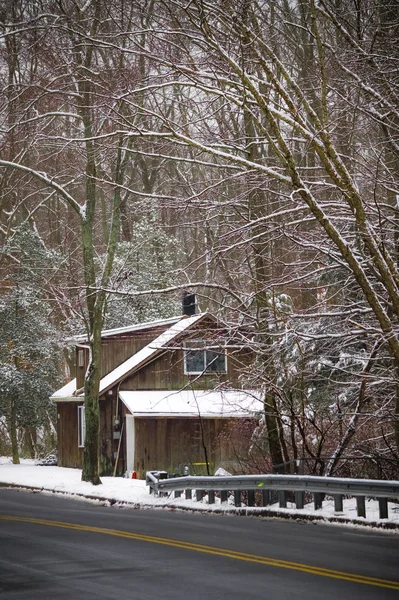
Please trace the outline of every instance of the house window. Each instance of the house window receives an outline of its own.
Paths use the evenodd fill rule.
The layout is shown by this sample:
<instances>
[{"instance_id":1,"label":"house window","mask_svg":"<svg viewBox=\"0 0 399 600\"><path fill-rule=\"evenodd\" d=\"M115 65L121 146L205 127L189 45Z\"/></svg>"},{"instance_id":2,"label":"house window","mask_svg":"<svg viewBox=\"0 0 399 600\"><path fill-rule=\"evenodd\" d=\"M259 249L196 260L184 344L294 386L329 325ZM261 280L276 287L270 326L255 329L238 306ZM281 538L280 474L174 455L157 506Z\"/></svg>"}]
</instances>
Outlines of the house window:
<instances>
[{"instance_id":1,"label":"house window","mask_svg":"<svg viewBox=\"0 0 399 600\"><path fill-rule=\"evenodd\" d=\"M225 353L221 353L211 349L206 349L204 340L192 340L184 344L184 370L185 374L218 373L227 373L227 361Z\"/></svg>"},{"instance_id":2,"label":"house window","mask_svg":"<svg viewBox=\"0 0 399 600\"><path fill-rule=\"evenodd\" d=\"M78 446L80 447L84 447L86 430L85 417L85 409L84 405L80 405L82 406L78 406Z\"/></svg>"},{"instance_id":3,"label":"house window","mask_svg":"<svg viewBox=\"0 0 399 600\"><path fill-rule=\"evenodd\" d=\"M82 349L79 349L78 352L78 367L83 367L84 365L84 353Z\"/></svg>"}]
</instances>

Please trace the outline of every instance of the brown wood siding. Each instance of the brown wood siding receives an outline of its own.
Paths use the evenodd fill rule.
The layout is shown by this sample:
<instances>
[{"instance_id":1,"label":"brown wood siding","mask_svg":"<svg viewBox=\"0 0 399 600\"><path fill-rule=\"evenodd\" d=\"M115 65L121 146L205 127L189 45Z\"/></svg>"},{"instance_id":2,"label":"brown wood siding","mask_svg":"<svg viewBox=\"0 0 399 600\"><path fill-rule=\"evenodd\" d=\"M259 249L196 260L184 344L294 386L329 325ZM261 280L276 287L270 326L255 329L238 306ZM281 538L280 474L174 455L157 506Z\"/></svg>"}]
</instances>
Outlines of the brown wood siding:
<instances>
[{"instance_id":1,"label":"brown wood siding","mask_svg":"<svg viewBox=\"0 0 399 600\"><path fill-rule=\"evenodd\" d=\"M57 404L57 423L58 445L58 465L64 467L81 468L83 460L83 448L78 448L78 405L83 403L68 402Z\"/></svg>"},{"instance_id":2,"label":"brown wood siding","mask_svg":"<svg viewBox=\"0 0 399 600\"><path fill-rule=\"evenodd\" d=\"M152 341L169 327L162 326L153 328L142 332L135 332L127 333L112 337L103 338L102 343L102 364L101 377L103 377ZM77 381L77 389L83 387L84 381L84 376L87 369L89 353L88 349L84 348L84 367L78 367L78 351L83 348L76 347L75 354L75 366Z\"/></svg>"},{"instance_id":3,"label":"brown wood siding","mask_svg":"<svg viewBox=\"0 0 399 600\"><path fill-rule=\"evenodd\" d=\"M229 444L219 436L231 419L204 419L200 420L196 418L168 418L154 417L152 418L135 418L135 470L138 478L145 478L146 470L165 470L170 473L183 471L184 465L189 465L191 474L206 474L206 462L203 441L207 450L210 471L211 475L218 467L228 463L234 459Z\"/></svg>"},{"instance_id":4,"label":"brown wood siding","mask_svg":"<svg viewBox=\"0 0 399 600\"><path fill-rule=\"evenodd\" d=\"M78 468L82 468L83 462L83 448L78 448L78 406L84 404L81 402L65 402L57 404L58 465L63 467ZM113 428L112 400L100 400L99 406L100 410L100 434L101 456L101 474L109 474L112 472L113 458Z\"/></svg>"},{"instance_id":5,"label":"brown wood siding","mask_svg":"<svg viewBox=\"0 0 399 600\"><path fill-rule=\"evenodd\" d=\"M181 465L205 462L200 423L197 418L154 418L136 419L136 470L141 478L145 475L145 471L151 469L164 469L172 472ZM176 349L166 351L136 373L120 383L120 389L125 390L178 390L189 386L194 389L212 389L222 384L234 387L242 387L239 377L252 360L251 352L243 349L231 350L227 360L228 373L189 375L184 374L184 353L182 349L185 335L176 340ZM102 377L118 366L152 341L170 326L162 326L146 330L128 333L102 339ZM115 426L116 402L119 387L119 383L114 386L110 395L107 391L100 401L101 474L109 474L113 472L119 440L114 439L114 432L120 432L126 410L121 402L117 408L121 423ZM59 465L70 467L82 467L83 449L78 447L77 416L77 403L58 403L58 428ZM220 443L219 434L228 421L224 419L203 419L203 434L209 453L208 459L212 471L224 462L231 460L231 453L226 446L227 442ZM217 326L211 318L205 318L195 328L200 339L216 339L224 333L217 330ZM76 367L77 389L83 387L88 358L88 350L84 348L84 366ZM123 433L117 473L122 474L126 469L126 434ZM78 361L79 346L76 350L76 365ZM197 465L197 472L206 472Z\"/></svg>"},{"instance_id":6,"label":"brown wood siding","mask_svg":"<svg viewBox=\"0 0 399 600\"><path fill-rule=\"evenodd\" d=\"M104 376L147 345L167 329L165 326L155 328L141 332L133 332L113 337L107 337L102 340L102 376Z\"/></svg>"},{"instance_id":7,"label":"brown wood siding","mask_svg":"<svg viewBox=\"0 0 399 600\"><path fill-rule=\"evenodd\" d=\"M233 350L228 360L228 374L204 374L204 381L199 382L198 376L194 375L190 376L184 375L183 350L169 351L151 365L142 369L137 376L137 380L130 388L131 378L123 382L121 389L178 389L192 381L197 388L210 388L219 383L230 381L233 385L237 385L237 376L242 369L241 364L248 364L248 351L242 350ZM143 331L138 331L102 339L102 362L101 377L103 377L151 342L169 327L162 326ZM201 338L214 335L217 330L216 324L210 319L205 319L194 328L199 329ZM77 388L82 388L84 384L84 378L88 362L88 350L84 349L84 367L76 366ZM76 365L78 365L78 352L79 348L76 348ZM177 345L181 346L184 342L182 338Z\"/></svg>"},{"instance_id":8,"label":"brown wood siding","mask_svg":"<svg viewBox=\"0 0 399 600\"><path fill-rule=\"evenodd\" d=\"M120 386L120 390L154 390L161 389L170 390L181 389L190 384L195 389L212 389L221 384L229 384L234 387L240 387L239 376L242 372L244 365L248 365L250 361L250 354L244 350L236 351L232 356L228 356L227 361L227 374L204 373L202 376L184 374L184 357L182 349L175 351L168 351L154 361L123 381Z\"/></svg>"}]
</instances>

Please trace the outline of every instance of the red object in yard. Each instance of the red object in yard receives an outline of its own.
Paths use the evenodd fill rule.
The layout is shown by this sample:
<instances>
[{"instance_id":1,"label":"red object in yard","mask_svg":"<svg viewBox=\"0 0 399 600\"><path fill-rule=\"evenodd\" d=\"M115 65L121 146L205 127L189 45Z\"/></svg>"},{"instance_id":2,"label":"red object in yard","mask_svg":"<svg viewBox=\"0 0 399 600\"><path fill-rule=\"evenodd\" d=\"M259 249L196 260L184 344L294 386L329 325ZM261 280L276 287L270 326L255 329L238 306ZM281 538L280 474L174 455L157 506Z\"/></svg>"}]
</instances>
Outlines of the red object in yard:
<instances>
[{"instance_id":1,"label":"red object in yard","mask_svg":"<svg viewBox=\"0 0 399 600\"><path fill-rule=\"evenodd\" d=\"M136 479L137 478L137 474L136 471L132 471L131 477L132 479Z\"/></svg>"}]
</instances>

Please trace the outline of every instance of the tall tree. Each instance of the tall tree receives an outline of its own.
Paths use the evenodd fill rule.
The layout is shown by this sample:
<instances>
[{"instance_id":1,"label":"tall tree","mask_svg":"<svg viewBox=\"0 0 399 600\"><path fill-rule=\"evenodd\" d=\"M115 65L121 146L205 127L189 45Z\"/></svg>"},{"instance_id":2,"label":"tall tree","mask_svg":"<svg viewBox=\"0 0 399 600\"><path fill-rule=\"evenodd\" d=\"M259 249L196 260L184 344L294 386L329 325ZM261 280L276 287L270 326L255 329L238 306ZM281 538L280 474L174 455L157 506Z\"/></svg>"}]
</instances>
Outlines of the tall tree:
<instances>
[{"instance_id":1,"label":"tall tree","mask_svg":"<svg viewBox=\"0 0 399 600\"><path fill-rule=\"evenodd\" d=\"M360 338L366 333L358 320L359 310L367 313L367 342L370 352L376 337L381 340L377 352L389 352L396 370L399 364L399 344L396 333L399 313L399 282L395 253L395 209L390 199L391 192L397 190L398 180L394 165L386 160L386 151L394 152L397 123L396 91L392 78L381 75L383 63L389 68L391 46L379 44L378 61L373 54L373 46L380 37L381 18L389 14L390 26L396 26L394 11L386 11L381 3L366 2L359 10L350 4L350 17L343 16L346 5L337 13L330 4L304 0L292 3L243 1L238 3L195 1L185 4L177 0L168 4L162 16L164 29L152 29L153 43L148 45L147 56L154 58L156 45L164 50L172 40L179 48L179 55L158 53L156 58L166 71L162 86L187 90L185 113L173 120L155 106L150 112L164 138L196 152L196 161L203 161L206 155L223 167L220 179L214 181L214 189L223 182L227 166L234 167L236 178L250 179L253 191L269 189L277 201L267 210L252 215L245 229L257 247L264 226L279 222L282 234L300 248L308 249L301 279L314 287L313 300L317 300L316 262L321 259L325 269L346 270L348 289L355 287L361 296L346 295L347 306L337 308L332 301L325 305L330 314L345 314ZM244 108L251 131L242 121L236 136L218 137L216 113L221 103L236 117ZM399 449L399 407L397 402L392 407L392 424ZM289 278L279 275L283 285L295 280L292 269ZM154 131L142 129L138 135L154 138ZM243 232L241 226L231 232L231 240ZM277 285L263 280L264 291ZM375 150L381 142L384 151L378 155ZM391 371L390 377L396 382L397 374ZM305 308L298 300L295 306Z\"/></svg>"},{"instance_id":2,"label":"tall tree","mask_svg":"<svg viewBox=\"0 0 399 600\"><path fill-rule=\"evenodd\" d=\"M96 70L100 67L102 43L95 44L94 39L102 33L106 38L109 34L108 29L104 32L108 10L104 3L87 3L82 9L74 2L60 2L56 13L42 12L36 4L30 6L20 2L19 7L19 60L27 70L26 50L33 53L35 68L29 70L29 80L26 84L30 97L13 126L13 137L18 137L28 121L35 126L32 137L27 151L10 160L1 159L0 165L9 172L21 173L31 185L22 190L17 202L26 207L35 203L36 209L54 195L74 212L74 222L80 227L82 260L82 274L85 297L83 314L90 347L90 363L85 382L86 434L82 479L96 484L101 483L99 476L99 418L98 397L101 357L101 335L106 295L119 234L121 186L127 161L123 135L113 134L113 140L109 147L100 146L95 139L107 125L98 109L101 101L101 77ZM99 178L107 180L109 230L105 241L106 257L98 273L96 267L96 255L98 211L100 193ZM3 24L5 38L9 37L10 15L6 14ZM11 21L11 33L15 26ZM14 226L11 217L9 227Z\"/></svg>"},{"instance_id":3,"label":"tall tree","mask_svg":"<svg viewBox=\"0 0 399 600\"><path fill-rule=\"evenodd\" d=\"M9 291L0 296L0 413L5 419L11 443L13 462L19 464L18 430L24 427L31 431L39 427L52 427L53 410L49 398L54 385L58 384L61 359L61 334L52 323L51 314L51 305L47 302L44 290L47 280L55 270L55 255L46 251L38 235L27 227L22 227L9 241L2 251L13 255L16 261L5 282Z\"/></svg>"},{"instance_id":4,"label":"tall tree","mask_svg":"<svg viewBox=\"0 0 399 600\"><path fill-rule=\"evenodd\" d=\"M149 203L180 238L187 258L182 272L188 281L202 281L201 294L214 290L206 304L234 309L232 320L257 327L253 347L263 365L258 379L268 391L267 413L275 463L287 456L287 411L294 426L290 431L291 447L306 439L303 425L315 367L311 346L334 358L320 369L326 381L332 372L340 374L332 392L348 384L348 408L360 412L369 385L382 376L390 384L385 408L399 449L399 397L391 394L398 381L399 349L397 334L399 312L398 247L397 88L392 74L396 60L394 38L398 23L395 8L385 2L330 2L326 0L210 2L205 1L75 2L64 0L57 3L19 3L3 17L3 37L8 43L4 100L6 128L2 160L3 196L8 199L5 235L17 216L29 219L54 200L65 203L73 214L69 236L74 238L73 258L81 248L83 260L73 276L84 278L84 316L94 358L86 383L89 463L94 465L98 418L96 397L101 331L119 231L127 244L134 238L132 230ZM352 363L353 386L348 382L338 346L344 343L352 355L362 350L369 359ZM298 377L293 377L287 361L292 361L296 351ZM99 482L92 469L84 467L84 477ZM345 434L332 452L342 450ZM73 228L81 230L77 243ZM59 232L50 218L52 232Z\"/></svg>"}]
</instances>

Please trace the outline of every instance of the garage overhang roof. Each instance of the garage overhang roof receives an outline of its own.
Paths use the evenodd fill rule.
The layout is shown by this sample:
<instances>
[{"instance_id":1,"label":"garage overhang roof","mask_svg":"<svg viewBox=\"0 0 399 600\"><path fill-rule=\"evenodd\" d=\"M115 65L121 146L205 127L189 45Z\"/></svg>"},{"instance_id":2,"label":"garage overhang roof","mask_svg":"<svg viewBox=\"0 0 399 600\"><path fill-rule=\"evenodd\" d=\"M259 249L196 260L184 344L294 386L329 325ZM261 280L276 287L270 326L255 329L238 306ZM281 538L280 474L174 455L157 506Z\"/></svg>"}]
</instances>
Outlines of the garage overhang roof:
<instances>
[{"instance_id":1,"label":"garage overhang roof","mask_svg":"<svg viewBox=\"0 0 399 600\"><path fill-rule=\"evenodd\" d=\"M263 403L260 399L259 395L249 391L237 390L208 390L204 391L186 390L175 391L165 390L158 390L154 391L119 391L119 397L133 416L138 417L189 417L216 418L253 417L263 409Z\"/></svg>"}]
</instances>

